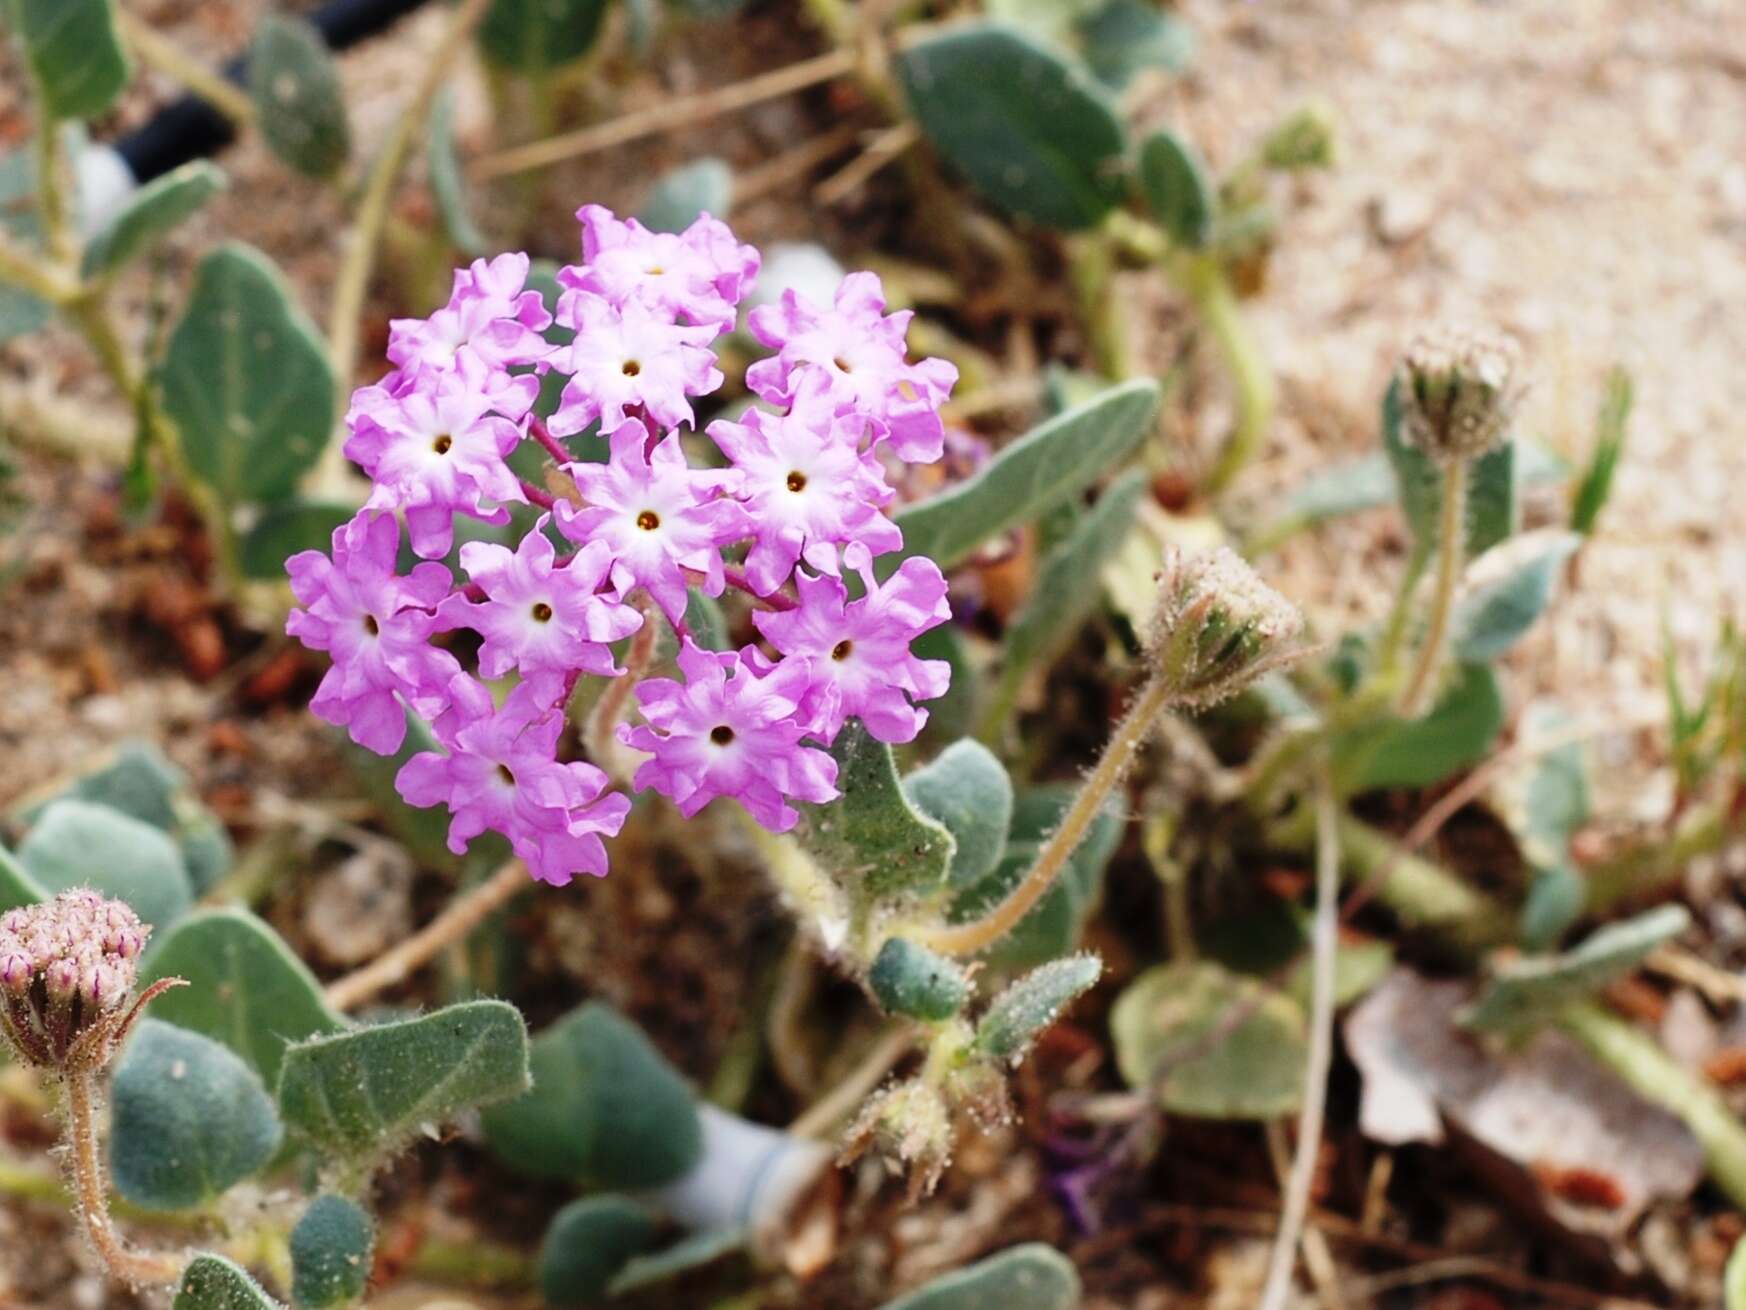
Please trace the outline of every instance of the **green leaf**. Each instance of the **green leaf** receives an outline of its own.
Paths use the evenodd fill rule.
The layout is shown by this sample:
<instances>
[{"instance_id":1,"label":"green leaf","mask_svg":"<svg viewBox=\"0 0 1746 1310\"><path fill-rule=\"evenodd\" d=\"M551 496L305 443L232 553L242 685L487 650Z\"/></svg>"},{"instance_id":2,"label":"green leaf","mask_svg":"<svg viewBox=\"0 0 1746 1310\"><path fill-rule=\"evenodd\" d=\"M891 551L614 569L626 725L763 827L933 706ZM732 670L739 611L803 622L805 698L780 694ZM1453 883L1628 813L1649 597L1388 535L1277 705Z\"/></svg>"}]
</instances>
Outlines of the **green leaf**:
<instances>
[{"instance_id":1,"label":"green leaf","mask_svg":"<svg viewBox=\"0 0 1746 1310\"><path fill-rule=\"evenodd\" d=\"M289 1127L323 1152L356 1162L379 1157L427 1124L444 1122L463 1110L517 1096L529 1086L529 1051L525 1023L513 1006L499 1001L469 1001L421 1017L303 1041L285 1049L278 1088L281 1115Z\"/></svg>"},{"instance_id":2,"label":"green leaf","mask_svg":"<svg viewBox=\"0 0 1746 1310\"><path fill-rule=\"evenodd\" d=\"M523 74L540 75L581 58L593 47L599 33L608 0L494 0L479 28L478 39L487 60L503 69Z\"/></svg>"},{"instance_id":3,"label":"green leaf","mask_svg":"<svg viewBox=\"0 0 1746 1310\"><path fill-rule=\"evenodd\" d=\"M40 235L35 199L35 180L30 152L19 150L0 156L0 230L15 238L21 246L32 249L40 246ZM53 309L47 302L30 293L0 281L0 343L40 330L53 317ZM0 3L0 15L4 15L4 5Z\"/></svg>"},{"instance_id":4,"label":"green leaf","mask_svg":"<svg viewBox=\"0 0 1746 1310\"><path fill-rule=\"evenodd\" d=\"M333 532L356 515L356 507L337 503L290 500L268 506L256 521L241 537L238 548L238 563L245 577L265 581L283 581L286 577L286 562L294 554L311 549L325 551L329 549Z\"/></svg>"},{"instance_id":5,"label":"green leaf","mask_svg":"<svg viewBox=\"0 0 1746 1310\"><path fill-rule=\"evenodd\" d=\"M1573 531L1587 535L1593 532L1601 510L1609 499L1618 463L1622 456L1634 401L1634 387L1629 373L1621 367L1616 367L1608 373L1605 392L1596 425L1596 437L1590 459L1573 498L1570 525Z\"/></svg>"},{"instance_id":6,"label":"green leaf","mask_svg":"<svg viewBox=\"0 0 1746 1310\"><path fill-rule=\"evenodd\" d=\"M1287 499L1284 517L1308 524L1393 503L1397 497L1396 475L1385 452L1374 452L1365 456L1331 465L1312 474L1291 491Z\"/></svg>"},{"instance_id":7,"label":"green leaf","mask_svg":"<svg viewBox=\"0 0 1746 1310\"><path fill-rule=\"evenodd\" d=\"M1308 1010L1312 992L1311 913L1297 906L1273 899L1258 909L1241 911L1215 921L1197 934L1197 942L1204 957L1232 971L1275 984L1281 970L1291 969L1280 989ZM1394 951L1386 940L1341 941L1336 954L1334 997L1338 1006L1350 1005L1382 981L1393 964Z\"/></svg>"},{"instance_id":8,"label":"green leaf","mask_svg":"<svg viewBox=\"0 0 1746 1310\"><path fill-rule=\"evenodd\" d=\"M1742 1237L1735 1244L1726 1264L1724 1274L1724 1310L1746 1310L1746 1237Z\"/></svg>"},{"instance_id":9,"label":"green leaf","mask_svg":"<svg viewBox=\"0 0 1746 1310\"><path fill-rule=\"evenodd\" d=\"M538 1261L538 1284L546 1304L559 1310L593 1305L605 1298L610 1281L634 1257L646 1251L655 1241L659 1222L647 1206L626 1197L608 1194L572 1201L555 1215L542 1241Z\"/></svg>"},{"instance_id":10,"label":"green leaf","mask_svg":"<svg viewBox=\"0 0 1746 1310\"><path fill-rule=\"evenodd\" d=\"M1446 779L1486 756L1505 721L1502 696L1495 673L1486 665L1471 664L1458 667L1457 679L1427 715L1415 721L1391 719L1338 743L1336 761L1348 790L1364 791L1398 787L1426 787Z\"/></svg>"},{"instance_id":11,"label":"green leaf","mask_svg":"<svg viewBox=\"0 0 1746 1310\"><path fill-rule=\"evenodd\" d=\"M1203 248L1210 239L1218 199L1197 154L1189 144L1167 129L1150 134L1141 145L1138 172L1141 188L1153 216L1175 243L1191 249Z\"/></svg>"},{"instance_id":12,"label":"green leaf","mask_svg":"<svg viewBox=\"0 0 1746 1310\"><path fill-rule=\"evenodd\" d=\"M719 603L694 587L688 589L685 621L694 642L703 649L720 651L731 649L731 643L727 630L725 615Z\"/></svg>"},{"instance_id":13,"label":"green leaf","mask_svg":"<svg viewBox=\"0 0 1746 1310\"><path fill-rule=\"evenodd\" d=\"M271 13L260 21L248 59L248 89L256 108L261 135L274 154L297 171L315 178L331 177L345 162L351 149L350 132L337 67L319 32L305 20Z\"/></svg>"},{"instance_id":14,"label":"green leaf","mask_svg":"<svg viewBox=\"0 0 1746 1310\"><path fill-rule=\"evenodd\" d=\"M470 255L482 255L489 243L474 221L469 207L464 174L457 156L453 131L453 89L445 85L432 100L428 119L426 156L430 184L440 221L449 240L458 249Z\"/></svg>"},{"instance_id":15,"label":"green leaf","mask_svg":"<svg viewBox=\"0 0 1746 1310\"><path fill-rule=\"evenodd\" d=\"M1563 565L1580 545L1583 538L1575 532L1543 531L1500 544L1475 562L1474 569L1485 575L1482 581L1465 592L1452 615L1452 645L1455 658L1471 664L1496 660L1513 646L1532 627L1549 602Z\"/></svg>"},{"instance_id":16,"label":"green leaf","mask_svg":"<svg viewBox=\"0 0 1746 1310\"><path fill-rule=\"evenodd\" d=\"M1081 1283L1073 1264L1059 1252L1041 1242L1017 1245L968 1267L948 1273L913 1292L886 1303L881 1310L1074 1310L1081 1300Z\"/></svg>"},{"instance_id":17,"label":"green leaf","mask_svg":"<svg viewBox=\"0 0 1746 1310\"><path fill-rule=\"evenodd\" d=\"M1121 158L1126 148L1124 128L1102 89L1076 65L1018 29L995 22L973 22L949 29L908 49L896 61L896 72L920 127L942 157L994 205L1012 217L1063 230L1082 230L1095 225L1122 200Z\"/></svg>"},{"instance_id":18,"label":"green leaf","mask_svg":"<svg viewBox=\"0 0 1746 1310\"><path fill-rule=\"evenodd\" d=\"M1152 67L1178 73L1189 65L1194 49L1194 32L1182 19L1142 0L1111 0L1078 20L1077 29L1082 56L1095 76L1114 91L1124 90L1136 75Z\"/></svg>"},{"instance_id":19,"label":"green leaf","mask_svg":"<svg viewBox=\"0 0 1746 1310\"><path fill-rule=\"evenodd\" d=\"M234 1184L266 1165L278 1148L284 1133L271 1100L255 1071L220 1043L153 1017L140 1021L115 1071L112 1094L111 1166L116 1189L126 1200L149 1210L181 1210L212 1202Z\"/></svg>"},{"instance_id":20,"label":"green leaf","mask_svg":"<svg viewBox=\"0 0 1746 1310\"><path fill-rule=\"evenodd\" d=\"M658 1251L633 1257L610 1282L607 1289L608 1296L617 1297L655 1285L715 1262L732 1253L744 1250L752 1242L752 1234L744 1227L721 1227L698 1231Z\"/></svg>"},{"instance_id":21,"label":"green leaf","mask_svg":"<svg viewBox=\"0 0 1746 1310\"><path fill-rule=\"evenodd\" d=\"M129 904L144 921L162 932L188 911L192 903L192 889L184 861L174 842L161 830L110 807L76 799L55 800L43 812L18 849L18 859L34 881L50 895L86 885Z\"/></svg>"},{"instance_id":22,"label":"green leaf","mask_svg":"<svg viewBox=\"0 0 1746 1310\"><path fill-rule=\"evenodd\" d=\"M1109 1021L1120 1073L1132 1088L1156 1085L1161 1106L1172 1113L1216 1119L1272 1119L1293 1113L1301 1102L1307 1047L1302 1009L1257 980L1233 974L1213 962L1199 961L1157 966L1141 974L1117 999Z\"/></svg>"},{"instance_id":23,"label":"green leaf","mask_svg":"<svg viewBox=\"0 0 1746 1310\"><path fill-rule=\"evenodd\" d=\"M1553 948L1582 915L1587 906L1588 886L1586 878L1568 863L1559 863L1535 870L1520 915L1519 932L1523 949L1541 951Z\"/></svg>"},{"instance_id":24,"label":"green leaf","mask_svg":"<svg viewBox=\"0 0 1746 1310\"><path fill-rule=\"evenodd\" d=\"M1110 803L1100 812L1054 885L1018 924L984 954L991 965L1006 968L1022 968L1059 957L1075 949L1085 920L1100 897L1104 871L1127 826L1121 809ZM985 916L1012 891L1034 863L1046 835L1058 826L1077 789L1069 785L1049 784L1016 795L1006 851L990 875L959 893L946 911L949 922L961 923Z\"/></svg>"},{"instance_id":25,"label":"green leaf","mask_svg":"<svg viewBox=\"0 0 1746 1310\"><path fill-rule=\"evenodd\" d=\"M1466 549L1469 557L1477 556L1511 537L1520 527L1518 447L1515 441L1505 441L1475 462L1472 468L1467 509L1467 528Z\"/></svg>"},{"instance_id":26,"label":"green leaf","mask_svg":"<svg viewBox=\"0 0 1746 1310\"><path fill-rule=\"evenodd\" d=\"M303 963L267 924L243 909L198 910L153 941L143 961L141 985L167 977L180 977L192 984L165 993L152 1003L153 1016L222 1042L251 1065L269 1088L277 1088L283 1056L288 1044L345 1030L345 1022L326 1005L319 984Z\"/></svg>"},{"instance_id":27,"label":"green leaf","mask_svg":"<svg viewBox=\"0 0 1746 1310\"><path fill-rule=\"evenodd\" d=\"M54 119L93 118L109 107L129 82L131 69L116 28L112 0L11 0L3 15L21 42L25 60L37 85L41 112Z\"/></svg>"},{"instance_id":28,"label":"green leaf","mask_svg":"<svg viewBox=\"0 0 1746 1310\"><path fill-rule=\"evenodd\" d=\"M191 470L218 493L227 508L245 500L274 501L290 497L300 476L314 466L329 435L334 413L334 382L325 351L312 326L294 304L278 273L263 254L232 242L207 255L200 264L190 302L170 341L160 376L165 407L178 426L181 444Z\"/></svg>"},{"instance_id":29,"label":"green leaf","mask_svg":"<svg viewBox=\"0 0 1746 1310\"><path fill-rule=\"evenodd\" d=\"M961 562L986 540L1034 519L1050 509L1074 498L1107 470L1130 456L1151 432L1160 394L1157 383L1141 378L1110 388L1099 396L1046 422L1006 447L971 478L896 515L904 536L904 551L881 557L887 571L908 555L928 555L944 570Z\"/></svg>"},{"instance_id":30,"label":"green leaf","mask_svg":"<svg viewBox=\"0 0 1746 1310\"><path fill-rule=\"evenodd\" d=\"M962 1009L971 994L965 971L953 962L906 939L893 937L884 942L869 971L868 984L880 1006L888 1013L936 1022L952 1017Z\"/></svg>"},{"instance_id":31,"label":"green leaf","mask_svg":"<svg viewBox=\"0 0 1746 1310\"><path fill-rule=\"evenodd\" d=\"M691 1090L634 1025L603 1003L586 1003L538 1035L531 1048L532 1090L520 1098L488 1109L483 1116L488 1144L507 1164L530 1175L604 1187L642 1188L664 1185L688 1173L702 1154L702 1130Z\"/></svg>"},{"instance_id":32,"label":"green leaf","mask_svg":"<svg viewBox=\"0 0 1746 1310\"><path fill-rule=\"evenodd\" d=\"M672 169L657 180L637 214L638 219L652 231L676 233L682 231L705 212L722 219L730 212L733 192L733 176L730 166L720 158L704 157Z\"/></svg>"},{"instance_id":33,"label":"green leaf","mask_svg":"<svg viewBox=\"0 0 1746 1310\"><path fill-rule=\"evenodd\" d=\"M976 1052L997 1060L1018 1061L1043 1032L1053 1025L1068 1005L1095 985L1102 973L1102 961L1095 955L1085 954L1050 961L1013 982L995 999L978 1022L973 1047Z\"/></svg>"},{"instance_id":34,"label":"green leaf","mask_svg":"<svg viewBox=\"0 0 1746 1310\"><path fill-rule=\"evenodd\" d=\"M1089 512L1080 518L1069 535L1046 557L1037 572L1025 606L1009 624L1005 645L1006 668L1002 676L1011 684L1035 663L1050 663L1096 607L1102 595L1101 570L1124 544L1132 527L1136 507L1148 488L1145 470L1134 469L1108 488Z\"/></svg>"},{"instance_id":35,"label":"green leaf","mask_svg":"<svg viewBox=\"0 0 1746 1310\"><path fill-rule=\"evenodd\" d=\"M830 749L838 764L837 785L843 797L824 806L804 805L800 841L823 869L862 898L882 899L935 890L943 884L955 852L955 842L948 828L913 805L899 782L891 746L873 739L859 720L849 720Z\"/></svg>"},{"instance_id":36,"label":"green leaf","mask_svg":"<svg viewBox=\"0 0 1746 1310\"><path fill-rule=\"evenodd\" d=\"M927 765L910 773L901 784L910 802L921 812L942 824L952 835L955 845L946 882L954 890L973 884L992 873L1004 851L1014 806L1013 786L1004 766L989 750L973 740L965 739L952 743Z\"/></svg>"},{"instance_id":37,"label":"green leaf","mask_svg":"<svg viewBox=\"0 0 1746 1310\"><path fill-rule=\"evenodd\" d=\"M1477 1031L1514 1032L1556 1016L1558 1012L1635 969L1653 950L1683 933L1691 923L1690 913L1682 906L1669 904L1652 909L1630 919L1599 928L1571 951L1551 956L1525 957L1502 963L1476 1001L1460 1017L1464 1025Z\"/></svg>"},{"instance_id":38,"label":"green leaf","mask_svg":"<svg viewBox=\"0 0 1746 1310\"><path fill-rule=\"evenodd\" d=\"M353 1200L331 1193L318 1196L307 1208L290 1234L294 1302L301 1308L320 1310L353 1305L364 1297L372 1268L375 1234L371 1219Z\"/></svg>"},{"instance_id":39,"label":"green leaf","mask_svg":"<svg viewBox=\"0 0 1746 1310\"><path fill-rule=\"evenodd\" d=\"M82 261L82 275L88 279L109 276L155 244L228 185L224 173L210 162L199 160L184 165L149 182L130 196L122 208L86 246Z\"/></svg>"},{"instance_id":40,"label":"green leaf","mask_svg":"<svg viewBox=\"0 0 1746 1310\"><path fill-rule=\"evenodd\" d=\"M35 881L12 853L0 845L0 914L7 910L35 904L47 899L50 895Z\"/></svg>"},{"instance_id":41,"label":"green leaf","mask_svg":"<svg viewBox=\"0 0 1746 1310\"><path fill-rule=\"evenodd\" d=\"M179 1289L171 1310L280 1310L279 1306L239 1267L224 1257L202 1253L193 1259L184 1272Z\"/></svg>"}]
</instances>

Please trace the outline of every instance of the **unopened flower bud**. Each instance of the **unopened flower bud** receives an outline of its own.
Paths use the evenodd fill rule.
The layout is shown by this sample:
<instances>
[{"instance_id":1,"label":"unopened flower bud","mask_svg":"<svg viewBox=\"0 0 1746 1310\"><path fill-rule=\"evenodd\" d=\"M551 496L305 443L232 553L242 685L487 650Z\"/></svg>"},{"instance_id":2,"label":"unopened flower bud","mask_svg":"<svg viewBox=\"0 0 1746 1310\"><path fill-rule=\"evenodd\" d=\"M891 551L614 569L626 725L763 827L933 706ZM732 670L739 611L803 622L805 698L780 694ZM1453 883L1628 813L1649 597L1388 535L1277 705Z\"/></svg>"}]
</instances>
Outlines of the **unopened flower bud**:
<instances>
[{"instance_id":1,"label":"unopened flower bud","mask_svg":"<svg viewBox=\"0 0 1746 1310\"><path fill-rule=\"evenodd\" d=\"M1302 630L1302 615L1292 603L1266 584L1239 555L1223 547L1195 556L1172 550L1161 573L1158 602L1147 646L1160 677L1166 680L1175 701L1190 706L1206 706L1236 692L1269 670L1285 664L1302 653L1295 643Z\"/></svg>"},{"instance_id":2,"label":"unopened flower bud","mask_svg":"<svg viewBox=\"0 0 1746 1310\"><path fill-rule=\"evenodd\" d=\"M1474 459L1490 450L1508 429L1519 394L1520 348L1514 339L1505 334L1467 327L1444 326L1422 333L1409 344L1400 368L1400 394L1404 439L1434 459L1445 463Z\"/></svg>"},{"instance_id":3,"label":"unopened flower bud","mask_svg":"<svg viewBox=\"0 0 1746 1310\"><path fill-rule=\"evenodd\" d=\"M942 1093L919 1077L884 1089L866 1103L845 1141L844 1162L854 1159L871 1147L896 1168L907 1170L912 1198L931 1192L949 1163L954 1143L952 1111Z\"/></svg>"},{"instance_id":4,"label":"unopened flower bud","mask_svg":"<svg viewBox=\"0 0 1746 1310\"><path fill-rule=\"evenodd\" d=\"M1332 113L1326 105L1312 104L1299 108L1279 123L1266 137L1261 148L1262 159L1268 168L1292 172L1333 167L1336 154L1336 136Z\"/></svg>"},{"instance_id":5,"label":"unopened flower bud","mask_svg":"<svg viewBox=\"0 0 1746 1310\"><path fill-rule=\"evenodd\" d=\"M150 932L127 905L88 891L71 891L39 904L14 910L0 918L0 1031L27 1064L63 1069L100 1067L113 1053L146 999L180 980L166 980L154 985L140 1001L128 1009L137 973L137 958Z\"/></svg>"}]
</instances>

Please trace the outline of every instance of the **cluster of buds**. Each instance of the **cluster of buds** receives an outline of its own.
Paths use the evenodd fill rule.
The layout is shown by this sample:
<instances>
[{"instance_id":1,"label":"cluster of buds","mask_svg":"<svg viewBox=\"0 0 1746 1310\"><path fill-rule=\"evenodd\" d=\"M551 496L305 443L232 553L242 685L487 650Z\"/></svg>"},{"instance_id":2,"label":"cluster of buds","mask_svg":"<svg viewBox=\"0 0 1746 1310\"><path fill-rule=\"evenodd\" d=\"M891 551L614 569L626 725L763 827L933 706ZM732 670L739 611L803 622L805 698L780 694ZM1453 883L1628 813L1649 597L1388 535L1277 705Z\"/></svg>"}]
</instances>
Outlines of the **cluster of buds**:
<instances>
[{"instance_id":1,"label":"cluster of buds","mask_svg":"<svg viewBox=\"0 0 1746 1310\"><path fill-rule=\"evenodd\" d=\"M1261 580L1250 565L1229 548L1193 555L1170 550L1161 574L1158 601L1146 645L1158 677L1162 679L1173 703L1192 708L1203 708L1236 693L1270 671L1295 661L1304 653L1298 642L1304 624L1296 606Z\"/></svg>"},{"instance_id":2,"label":"cluster of buds","mask_svg":"<svg viewBox=\"0 0 1746 1310\"><path fill-rule=\"evenodd\" d=\"M395 370L353 395L346 452L374 484L360 515L334 533L331 553L305 551L287 562L297 601L287 631L333 659L311 708L379 754L402 746L407 709L429 721L442 750L412 757L395 784L409 804L451 809L450 847L458 853L487 828L503 834L537 879L555 884L608 871L603 837L617 834L631 805L591 761L558 759L567 706L581 677L641 677L618 666L611 644L634 634L645 651L660 619L676 634L682 679L645 678L634 688L643 723L618 726L619 741L647 755L632 785L665 793L689 817L717 796L731 798L775 832L799 821L792 802L827 803L839 795L829 746L849 716L887 743L913 740L950 677L947 662L914 657L911 642L950 617L944 576L921 556L876 573L873 559L902 548L902 533L887 512L907 465L939 461L945 444L940 410L957 377L948 361L906 358L907 312L888 314L877 276L849 274L827 306L790 292L746 315L748 333L771 352L746 371L759 406L706 427L714 455L694 468L687 446L703 447L692 403L725 382L712 342L735 327L761 257L708 214L680 234L656 233L590 205L580 210L582 261L557 272L561 293L552 312L528 285L529 257L511 252L458 271L449 303L427 319L394 321L387 352ZM754 597L758 642L728 652L701 649L686 625L689 589L717 597L731 584ZM446 565L458 516L505 525L515 504L544 510L515 546L470 541L459 550L462 581ZM522 480L509 461L527 443L553 461L541 482ZM478 637L476 670L465 670L442 635L463 628ZM545 373L565 379L548 427L533 411ZM398 560L402 515L418 564L402 574ZM562 345L546 339L553 326L572 334Z\"/></svg>"},{"instance_id":3,"label":"cluster of buds","mask_svg":"<svg viewBox=\"0 0 1746 1310\"><path fill-rule=\"evenodd\" d=\"M107 1063L145 1005L154 996L181 980L163 979L134 1000L138 960L151 931L128 906L89 890L72 890L33 906L12 909L0 917L0 1029L24 1063L65 1071L93 1070Z\"/></svg>"},{"instance_id":4,"label":"cluster of buds","mask_svg":"<svg viewBox=\"0 0 1746 1310\"><path fill-rule=\"evenodd\" d=\"M1400 380L1404 437L1414 446L1441 464L1477 459L1495 446L1507 431L1520 395L1518 380L1520 349L1517 342L1507 334L1467 327L1446 325L1420 333L1409 345L1402 361Z\"/></svg>"}]
</instances>

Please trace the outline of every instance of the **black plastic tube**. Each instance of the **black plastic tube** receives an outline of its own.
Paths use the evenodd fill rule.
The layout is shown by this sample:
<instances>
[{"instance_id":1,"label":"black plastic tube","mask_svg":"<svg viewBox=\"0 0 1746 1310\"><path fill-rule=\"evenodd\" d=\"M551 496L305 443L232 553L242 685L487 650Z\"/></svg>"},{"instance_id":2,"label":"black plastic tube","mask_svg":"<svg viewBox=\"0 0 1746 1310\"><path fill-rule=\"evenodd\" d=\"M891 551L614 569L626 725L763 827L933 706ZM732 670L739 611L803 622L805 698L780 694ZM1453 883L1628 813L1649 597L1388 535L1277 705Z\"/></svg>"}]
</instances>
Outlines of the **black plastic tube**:
<instances>
[{"instance_id":1,"label":"black plastic tube","mask_svg":"<svg viewBox=\"0 0 1746 1310\"><path fill-rule=\"evenodd\" d=\"M144 125L113 144L139 184L144 183L184 163L214 154L235 140L233 123L207 102L190 93L175 100ZM343 50L381 31L421 5L426 0L332 0L307 17L331 50ZM237 56L222 67L223 76L240 84L246 81L247 56Z\"/></svg>"}]
</instances>

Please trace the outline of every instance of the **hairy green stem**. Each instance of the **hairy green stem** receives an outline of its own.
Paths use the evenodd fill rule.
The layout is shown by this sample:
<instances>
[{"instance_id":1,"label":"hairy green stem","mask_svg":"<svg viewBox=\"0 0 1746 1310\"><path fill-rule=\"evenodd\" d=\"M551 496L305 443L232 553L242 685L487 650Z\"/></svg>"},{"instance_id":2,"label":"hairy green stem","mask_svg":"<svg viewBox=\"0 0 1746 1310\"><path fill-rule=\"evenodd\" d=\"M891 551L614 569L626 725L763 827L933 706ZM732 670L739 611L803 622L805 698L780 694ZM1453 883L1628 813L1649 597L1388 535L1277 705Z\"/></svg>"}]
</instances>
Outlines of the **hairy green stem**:
<instances>
[{"instance_id":1,"label":"hairy green stem","mask_svg":"<svg viewBox=\"0 0 1746 1310\"><path fill-rule=\"evenodd\" d=\"M63 186L64 157L60 147L59 122L45 113L37 114L34 144L36 163L37 206L46 246L54 260L69 268L76 266L77 258L76 238L72 228Z\"/></svg>"},{"instance_id":2,"label":"hairy green stem","mask_svg":"<svg viewBox=\"0 0 1746 1310\"><path fill-rule=\"evenodd\" d=\"M1177 280L1194 305L1203 327L1210 333L1228 369L1235 392L1236 421L1202 487L1209 497L1219 495L1258 453L1271 423L1276 401L1274 377L1238 305L1235 292L1222 265L1212 255L1196 255L1182 262Z\"/></svg>"},{"instance_id":3,"label":"hairy green stem","mask_svg":"<svg viewBox=\"0 0 1746 1310\"><path fill-rule=\"evenodd\" d=\"M1426 701L1436 684L1436 676L1442 665L1447 633L1464 554L1468 467L1465 459L1445 462L1438 542L1438 569L1427 630L1419 649L1414 667L1407 679L1399 704L1400 713L1406 718L1416 718L1426 707Z\"/></svg>"},{"instance_id":4,"label":"hairy green stem","mask_svg":"<svg viewBox=\"0 0 1746 1310\"><path fill-rule=\"evenodd\" d=\"M1156 676L1148 682L1112 736L1101 759L1076 796L1061 823L1047 841L1031 869L1008 897L981 919L958 925L918 927L907 933L913 940L934 950L951 955L971 954L987 947L1017 925L1053 885L1102 808L1107 797L1126 774L1158 717L1171 702L1171 687L1165 679Z\"/></svg>"},{"instance_id":5,"label":"hairy green stem","mask_svg":"<svg viewBox=\"0 0 1746 1310\"><path fill-rule=\"evenodd\" d=\"M92 1246L115 1280L129 1287L174 1283L181 1275L182 1262L173 1256L131 1249L113 1226L108 1209L107 1183L101 1160L101 1149L96 1118L97 1096L94 1075L86 1069L68 1070L63 1079L67 1108L67 1136L79 1211Z\"/></svg>"},{"instance_id":6,"label":"hairy green stem","mask_svg":"<svg viewBox=\"0 0 1746 1310\"><path fill-rule=\"evenodd\" d=\"M255 105L245 91L183 50L144 21L118 6L115 16L124 41L140 61L167 76L211 105L240 129L252 125L256 115Z\"/></svg>"},{"instance_id":7,"label":"hairy green stem","mask_svg":"<svg viewBox=\"0 0 1746 1310\"><path fill-rule=\"evenodd\" d=\"M1586 871L1590 909L1599 913L1622 901L1656 891L1679 875L1692 859L1720 850L1739 829L1739 824L1730 824L1729 798L1723 797L1690 809L1666 838L1637 845Z\"/></svg>"}]
</instances>

